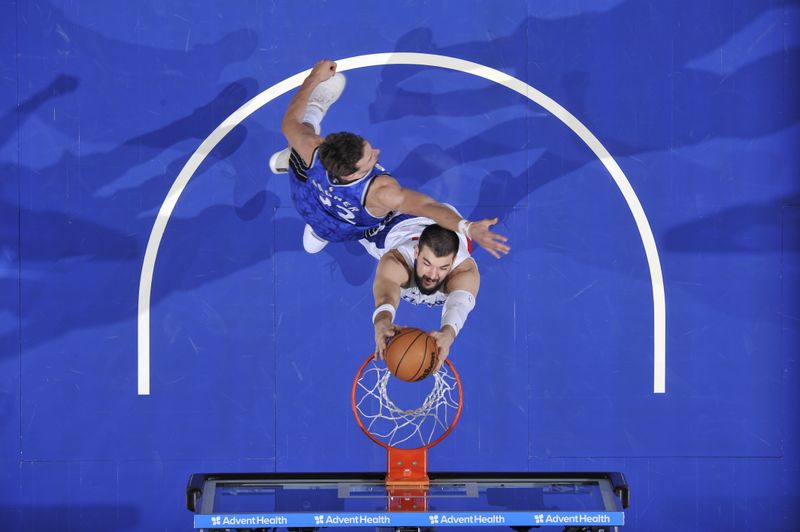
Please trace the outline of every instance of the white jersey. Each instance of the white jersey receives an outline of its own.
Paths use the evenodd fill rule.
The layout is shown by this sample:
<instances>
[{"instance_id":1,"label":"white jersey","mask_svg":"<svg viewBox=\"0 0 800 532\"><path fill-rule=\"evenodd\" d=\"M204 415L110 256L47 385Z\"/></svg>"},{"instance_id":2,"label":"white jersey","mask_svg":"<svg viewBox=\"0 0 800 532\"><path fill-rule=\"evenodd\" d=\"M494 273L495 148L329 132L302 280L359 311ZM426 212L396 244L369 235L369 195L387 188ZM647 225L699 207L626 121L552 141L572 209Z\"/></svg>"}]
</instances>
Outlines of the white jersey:
<instances>
[{"instance_id":1,"label":"white jersey","mask_svg":"<svg viewBox=\"0 0 800 532\"><path fill-rule=\"evenodd\" d=\"M435 223L432 219L421 217L415 217L404 220L391 228L386 236L384 246L380 248L373 243L365 240L360 241L370 254L378 260L387 252L394 249L402 256L410 271L414 272L414 258L415 248L422 232L426 227ZM409 286L401 289L401 299L415 305L425 304L431 307L443 305L447 297L445 293L440 291L427 295L422 293L416 285L412 274L409 280ZM471 258L471 242L462 234L456 233L459 239L459 248L452 266L453 270L466 260Z\"/></svg>"}]
</instances>

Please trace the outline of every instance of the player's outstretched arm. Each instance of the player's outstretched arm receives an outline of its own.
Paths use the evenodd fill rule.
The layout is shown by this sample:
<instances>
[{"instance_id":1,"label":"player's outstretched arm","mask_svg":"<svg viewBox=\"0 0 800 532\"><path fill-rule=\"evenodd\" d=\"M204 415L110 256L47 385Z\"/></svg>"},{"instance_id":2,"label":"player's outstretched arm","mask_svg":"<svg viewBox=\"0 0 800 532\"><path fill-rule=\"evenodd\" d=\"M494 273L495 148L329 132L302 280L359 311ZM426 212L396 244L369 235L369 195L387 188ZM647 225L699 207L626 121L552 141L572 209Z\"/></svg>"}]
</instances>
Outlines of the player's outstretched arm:
<instances>
[{"instance_id":1,"label":"player's outstretched arm","mask_svg":"<svg viewBox=\"0 0 800 532\"><path fill-rule=\"evenodd\" d=\"M464 234L497 258L508 253L510 249L505 236L492 232L489 228L498 222L497 218L471 222L463 219L449 207L424 194L414 190L401 187L395 179L389 176L380 176L375 181L367 199L367 208L374 212L382 212L395 211L433 219L437 224L447 229Z\"/></svg>"},{"instance_id":2,"label":"player's outstretched arm","mask_svg":"<svg viewBox=\"0 0 800 532\"><path fill-rule=\"evenodd\" d=\"M434 331L429 334L435 339L440 349L439 361L435 369L437 372L449 355L450 349L457 335L463 327L468 315L474 307L480 283L480 276L474 259L470 258L461 263L448 277L445 286L447 297L442 312L441 327L439 331Z\"/></svg>"},{"instance_id":3,"label":"player's outstretched arm","mask_svg":"<svg viewBox=\"0 0 800 532\"><path fill-rule=\"evenodd\" d=\"M312 70L290 102L281 124L281 130L290 145L303 159L306 163L310 163L314 149L323 141L322 137L316 134L312 128L303 123L303 118L308 102L309 97L316 86L332 77L336 71L336 63L329 60L321 60L315 64Z\"/></svg>"},{"instance_id":4,"label":"player's outstretched arm","mask_svg":"<svg viewBox=\"0 0 800 532\"><path fill-rule=\"evenodd\" d=\"M394 252L389 252L380 259L373 284L373 292L375 303L375 310L372 317L375 337L376 355L379 359L382 359L388 341L400 328L394 324L394 318L400 299L401 285L408 280L408 273L400 261L394 256Z\"/></svg>"}]
</instances>

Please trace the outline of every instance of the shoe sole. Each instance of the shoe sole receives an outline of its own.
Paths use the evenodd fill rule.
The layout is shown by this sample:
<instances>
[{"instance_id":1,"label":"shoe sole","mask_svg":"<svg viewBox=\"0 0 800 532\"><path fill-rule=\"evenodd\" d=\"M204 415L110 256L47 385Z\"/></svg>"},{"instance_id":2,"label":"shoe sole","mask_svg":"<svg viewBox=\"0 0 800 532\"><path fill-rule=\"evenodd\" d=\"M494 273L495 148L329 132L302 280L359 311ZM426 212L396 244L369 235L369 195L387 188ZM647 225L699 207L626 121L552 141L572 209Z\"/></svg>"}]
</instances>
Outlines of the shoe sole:
<instances>
[{"instance_id":1,"label":"shoe sole","mask_svg":"<svg viewBox=\"0 0 800 532\"><path fill-rule=\"evenodd\" d=\"M332 101L331 101L324 106L321 105L316 102L311 101L311 98L313 98L313 91L309 100L308 105L313 105L322 110L324 114L340 97L343 92L346 85L346 79L344 75L340 73L336 73L331 79L332 80L338 77L341 81L341 87L337 89L338 92ZM320 84L322 85L329 82L327 81Z\"/></svg>"},{"instance_id":2,"label":"shoe sole","mask_svg":"<svg viewBox=\"0 0 800 532\"><path fill-rule=\"evenodd\" d=\"M280 151L275 153L270 157L269 162L269 167L273 174L277 174L276 175L288 173L288 168L277 168L277 160L279 156L283 150Z\"/></svg>"}]
</instances>

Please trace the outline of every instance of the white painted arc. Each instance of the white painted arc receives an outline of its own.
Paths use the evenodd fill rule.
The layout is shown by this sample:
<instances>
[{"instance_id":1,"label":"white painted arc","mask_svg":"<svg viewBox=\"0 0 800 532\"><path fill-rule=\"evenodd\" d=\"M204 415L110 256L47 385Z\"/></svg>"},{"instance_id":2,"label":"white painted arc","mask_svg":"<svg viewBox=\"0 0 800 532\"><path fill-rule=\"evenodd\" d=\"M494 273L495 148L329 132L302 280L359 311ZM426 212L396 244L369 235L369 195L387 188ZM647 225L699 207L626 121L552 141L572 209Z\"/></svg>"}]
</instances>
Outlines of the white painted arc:
<instances>
[{"instance_id":1,"label":"white painted arc","mask_svg":"<svg viewBox=\"0 0 800 532\"><path fill-rule=\"evenodd\" d=\"M594 135L575 117L555 101L529 85L507 74L480 64L447 56L419 53L394 52L358 56L337 60L338 70L343 71L374 66L401 65L432 66L471 74L500 84L535 102L560 120L583 140L609 172L622 194L633 216L644 247L650 272L653 297L654 345L653 393L665 393L666 333L665 293L659 255L650 226L641 204L628 180L617 163ZM147 244L140 278L137 327L138 395L150 395L150 299L156 258L167 223L187 183L210 152L229 132L251 114L274 99L299 86L309 73L308 69L282 81L260 93L244 104L227 118L208 136L185 164L169 191L158 213Z\"/></svg>"}]
</instances>

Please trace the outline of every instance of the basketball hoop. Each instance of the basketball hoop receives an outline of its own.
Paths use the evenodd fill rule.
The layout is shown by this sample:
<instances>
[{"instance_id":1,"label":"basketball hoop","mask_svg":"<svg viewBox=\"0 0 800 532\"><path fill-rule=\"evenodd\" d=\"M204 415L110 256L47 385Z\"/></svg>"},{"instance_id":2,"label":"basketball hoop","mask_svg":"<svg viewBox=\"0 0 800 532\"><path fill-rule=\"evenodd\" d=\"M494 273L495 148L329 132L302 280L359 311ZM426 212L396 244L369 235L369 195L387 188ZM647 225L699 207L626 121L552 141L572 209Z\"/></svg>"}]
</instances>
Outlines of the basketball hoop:
<instances>
[{"instance_id":1,"label":"basketball hoop","mask_svg":"<svg viewBox=\"0 0 800 532\"><path fill-rule=\"evenodd\" d=\"M415 383L404 383L392 377L387 367L377 361L374 353L366 359L357 372L352 386L352 408L358 425L371 440L387 449L387 471L386 484L392 499L392 490L402 489L409 490L403 494L416 496L419 490L425 490L429 484L427 472L427 450L437 444L450 434L460 418L463 401L463 392L459 376L453 364L447 359L438 372L423 381ZM419 407L407 408L399 406L399 401L389 397L389 385L394 384L413 388L417 394L433 380L432 388ZM409 509L401 501L398 509Z\"/></svg>"}]
</instances>

